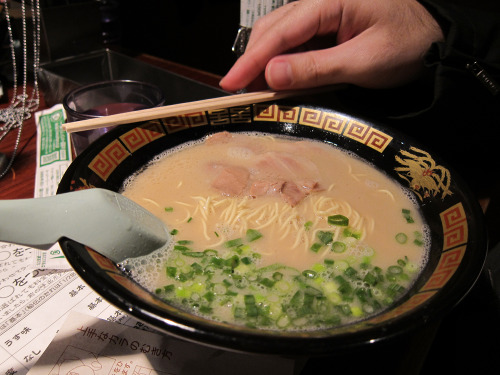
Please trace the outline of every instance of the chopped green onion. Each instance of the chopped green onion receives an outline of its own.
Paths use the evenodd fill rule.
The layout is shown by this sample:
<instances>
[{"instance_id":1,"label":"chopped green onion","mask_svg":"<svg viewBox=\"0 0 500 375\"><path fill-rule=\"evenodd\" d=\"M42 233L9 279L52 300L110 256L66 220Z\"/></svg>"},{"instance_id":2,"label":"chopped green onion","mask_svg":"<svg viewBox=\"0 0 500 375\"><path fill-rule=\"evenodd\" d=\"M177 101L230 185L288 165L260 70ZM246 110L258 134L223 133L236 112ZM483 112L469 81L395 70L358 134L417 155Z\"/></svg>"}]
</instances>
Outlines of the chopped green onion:
<instances>
[{"instance_id":1,"label":"chopped green onion","mask_svg":"<svg viewBox=\"0 0 500 375\"><path fill-rule=\"evenodd\" d=\"M371 266L369 259L366 259L368 260L364 260L361 264L360 262L360 268L364 270L369 269Z\"/></svg>"},{"instance_id":2,"label":"chopped green onion","mask_svg":"<svg viewBox=\"0 0 500 375\"><path fill-rule=\"evenodd\" d=\"M414 223L414 220L411 215L411 211L408 209L404 209L403 207L402 212L403 216L405 219L407 223Z\"/></svg>"},{"instance_id":3,"label":"chopped green onion","mask_svg":"<svg viewBox=\"0 0 500 375\"><path fill-rule=\"evenodd\" d=\"M309 231L311 228L313 224L313 222L311 221L307 221L304 225L304 227L305 231Z\"/></svg>"},{"instance_id":4,"label":"chopped green onion","mask_svg":"<svg viewBox=\"0 0 500 375\"><path fill-rule=\"evenodd\" d=\"M272 276L273 280L277 281L282 280L283 276L284 275L280 272L274 272Z\"/></svg>"},{"instance_id":5,"label":"chopped green onion","mask_svg":"<svg viewBox=\"0 0 500 375\"><path fill-rule=\"evenodd\" d=\"M168 266L166 269L167 276L171 277L175 277L177 272L177 268L176 267Z\"/></svg>"},{"instance_id":6,"label":"chopped green onion","mask_svg":"<svg viewBox=\"0 0 500 375\"><path fill-rule=\"evenodd\" d=\"M404 271L403 270L400 266L389 266L388 269L388 273L394 275L400 274Z\"/></svg>"},{"instance_id":7,"label":"chopped green onion","mask_svg":"<svg viewBox=\"0 0 500 375\"><path fill-rule=\"evenodd\" d=\"M386 291L389 297L393 297L404 292L405 290L405 288L399 284L394 283L394 284L389 285L389 286Z\"/></svg>"},{"instance_id":8,"label":"chopped green onion","mask_svg":"<svg viewBox=\"0 0 500 375\"><path fill-rule=\"evenodd\" d=\"M339 215L328 216L328 218L327 220L329 225L342 226L348 226L349 224L349 220L346 216L338 214Z\"/></svg>"},{"instance_id":9,"label":"chopped green onion","mask_svg":"<svg viewBox=\"0 0 500 375\"><path fill-rule=\"evenodd\" d=\"M322 264L317 263L312 266L312 270L318 273L324 272L323 271L327 268Z\"/></svg>"},{"instance_id":10,"label":"chopped green onion","mask_svg":"<svg viewBox=\"0 0 500 375\"><path fill-rule=\"evenodd\" d=\"M241 319L245 318L245 310L243 308L239 307L235 307L233 311L233 315L236 319L240 318Z\"/></svg>"},{"instance_id":11,"label":"chopped green onion","mask_svg":"<svg viewBox=\"0 0 500 375\"><path fill-rule=\"evenodd\" d=\"M190 223L191 222L193 218L191 217L189 217L187 221L187 223Z\"/></svg>"},{"instance_id":12,"label":"chopped green onion","mask_svg":"<svg viewBox=\"0 0 500 375\"><path fill-rule=\"evenodd\" d=\"M205 255L204 252L197 252L191 251L187 251L183 253L186 256L196 258L200 258L204 256Z\"/></svg>"},{"instance_id":13,"label":"chopped green onion","mask_svg":"<svg viewBox=\"0 0 500 375\"><path fill-rule=\"evenodd\" d=\"M248 265L252 263L252 262L251 258L247 257L243 257L242 259L241 257L241 262L246 265Z\"/></svg>"},{"instance_id":14,"label":"chopped green onion","mask_svg":"<svg viewBox=\"0 0 500 375\"><path fill-rule=\"evenodd\" d=\"M378 279L376 276L369 272L368 272L363 279L363 281L367 283L372 286L373 286L377 283Z\"/></svg>"},{"instance_id":15,"label":"chopped green onion","mask_svg":"<svg viewBox=\"0 0 500 375\"><path fill-rule=\"evenodd\" d=\"M314 243L311 247L310 249L314 252L316 253L320 250L323 245L320 243Z\"/></svg>"},{"instance_id":16,"label":"chopped green onion","mask_svg":"<svg viewBox=\"0 0 500 375\"><path fill-rule=\"evenodd\" d=\"M212 257L210 260L210 263L216 267L218 268L222 268L224 266L225 262L225 260L221 258L216 257Z\"/></svg>"},{"instance_id":17,"label":"chopped green onion","mask_svg":"<svg viewBox=\"0 0 500 375\"><path fill-rule=\"evenodd\" d=\"M182 282L184 282L192 279L194 275L194 272L192 271L190 272L182 273L177 276L178 280Z\"/></svg>"},{"instance_id":18,"label":"chopped green onion","mask_svg":"<svg viewBox=\"0 0 500 375\"><path fill-rule=\"evenodd\" d=\"M175 290L175 286L174 284L170 284L163 287L164 291L164 292L169 293Z\"/></svg>"},{"instance_id":19,"label":"chopped green onion","mask_svg":"<svg viewBox=\"0 0 500 375\"><path fill-rule=\"evenodd\" d=\"M347 304L344 304L336 306L339 311L344 315L346 316L350 316L352 314L350 306Z\"/></svg>"},{"instance_id":20,"label":"chopped green onion","mask_svg":"<svg viewBox=\"0 0 500 375\"><path fill-rule=\"evenodd\" d=\"M332 242L333 240L333 233L328 231L319 231L317 234L318 239L324 244L326 245Z\"/></svg>"},{"instance_id":21,"label":"chopped green onion","mask_svg":"<svg viewBox=\"0 0 500 375\"><path fill-rule=\"evenodd\" d=\"M262 235L259 231L252 229L248 229L246 232L246 239L250 242L254 241L262 237Z\"/></svg>"},{"instance_id":22,"label":"chopped green onion","mask_svg":"<svg viewBox=\"0 0 500 375\"><path fill-rule=\"evenodd\" d=\"M245 294L243 297L244 302L245 300L245 305L255 305L255 296L252 294Z\"/></svg>"},{"instance_id":23,"label":"chopped green onion","mask_svg":"<svg viewBox=\"0 0 500 375\"><path fill-rule=\"evenodd\" d=\"M274 286L275 283L276 282L268 278L264 278L260 280L259 283L269 288Z\"/></svg>"},{"instance_id":24,"label":"chopped green onion","mask_svg":"<svg viewBox=\"0 0 500 375\"><path fill-rule=\"evenodd\" d=\"M343 235L346 237L352 237L356 239L360 239L361 237L361 232L353 229L351 228L345 228L343 231Z\"/></svg>"},{"instance_id":25,"label":"chopped green onion","mask_svg":"<svg viewBox=\"0 0 500 375\"><path fill-rule=\"evenodd\" d=\"M290 323L290 318L285 314L281 316L280 316L276 323L276 324L279 328L283 328L287 327Z\"/></svg>"},{"instance_id":26,"label":"chopped green onion","mask_svg":"<svg viewBox=\"0 0 500 375\"><path fill-rule=\"evenodd\" d=\"M152 291L169 303L175 303L204 314L218 314L219 310L229 309L228 313L241 324L252 328L279 329L291 325L307 329L315 327L329 327L343 323L347 319L364 317L378 312L404 293L412 277L411 264L407 256L401 256L393 266L381 268L372 264L374 251L369 254L344 256L350 246L366 246L351 238L341 237L342 241L334 241L334 231L318 231L316 243L311 246L312 251L319 252L327 243L332 252L329 257L339 256L339 259L324 259L306 269L296 269L280 264L275 264L259 267L260 254L252 250L249 241L260 238L261 233L256 230L249 230L244 237L226 241L219 250L209 249L198 251L190 240L175 241L175 248L180 251L173 253L167 261L166 275L172 283ZM347 233L359 233L347 226L340 230ZM414 232L415 239L423 238L421 232Z\"/></svg>"},{"instance_id":27,"label":"chopped green onion","mask_svg":"<svg viewBox=\"0 0 500 375\"><path fill-rule=\"evenodd\" d=\"M340 260L335 263L335 268L339 270L344 270L348 268L349 267L349 263L347 261L343 260Z\"/></svg>"},{"instance_id":28,"label":"chopped green onion","mask_svg":"<svg viewBox=\"0 0 500 375\"><path fill-rule=\"evenodd\" d=\"M195 271L196 274L202 274L203 272L203 268L199 264L195 262L196 263L191 264L191 268Z\"/></svg>"},{"instance_id":29,"label":"chopped green onion","mask_svg":"<svg viewBox=\"0 0 500 375\"><path fill-rule=\"evenodd\" d=\"M201 314L202 313L207 314L212 312L214 310L211 307L207 306L200 306L199 310Z\"/></svg>"},{"instance_id":30,"label":"chopped green onion","mask_svg":"<svg viewBox=\"0 0 500 375\"><path fill-rule=\"evenodd\" d=\"M246 295L244 296L244 300L246 311L247 316L250 317L256 317L258 314L258 309L256 305L256 303L255 296L250 294L251 295Z\"/></svg>"},{"instance_id":31,"label":"chopped green onion","mask_svg":"<svg viewBox=\"0 0 500 375\"><path fill-rule=\"evenodd\" d=\"M355 293L358 298L362 303L366 303L369 299L370 298L370 294L367 290L363 288L360 288L356 290Z\"/></svg>"},{"instance_id":32,"label":"chopped green onion","mask_svg":"<svg viewBox=\"0 0 500 375\"><path fill-rule=\"evenodd\" d=\"M246 313L248 317L254 317L258 316L258 309L256 305L246 305Z\"/></svg>"},{"instance_id":33,"label":"chopped green onion","mask_svg":"<svg viewBox=\"0 0 500 375\"><path fill-rule=\"evenodd\" d=\"M230 240L226 242L225 242L224 246L228 248L235 247L239 246L243 244L243 242L241 238L237 238L237 239Z\"/></svg>"},{"instance_id":34,"label":"chopped green onion","mask_svg":"<svg viewBox=\"0 0 500 375\"><path fill-rule=\"evenodd\" d=\"M175 290L177 297L182 298L189 298L191 294L191 291L183 287L179 287Z\"/></svg>"},{"instance_id":35,"label":"chopped green onion","mask_svg":"<svg viewBox=\"0 0 500 375\"><path fill-rule=\"evenodd\" d=\"M396 241L401 244L405 244L406 243L408 238L406 234L404 233L398 233L395 237Z\"/></svg>"},{"instance_id":36,"label":"chopped green onion","mask_svg":"<svg viewBox=\"0 0 500 375\"><path fill-rule=\"evenodd\" d=\"M414 242L415 245L419 246L423 246L424 242L423 240L423 236L421 232L417 231L415 231L414 234L415 238L413 242Z\"/></svg>"},{"instance_id":37,"label":"chopped green onion","mask_svg":"<svg viewBox=\"0 0 500 375\"><path fill-rule=\"evenodd\" d=\"M213 302L215 299L215 294L212 292L210 291L206 293L202 296L209 302Z\"/></svg>"},{"instance_id":38,"label":"chopped green onion","mask_svg":"<svg viewBox=\"0 0 500 375\"><path fill-rule=\"evenodd\" d=\"M348 267L345 271L344 269L344 274L349 277L354 277L357 273L357 271L352 267Z\"/></svg>"},{"instance_id":39,"label":"chopped green onion","mask_svg":"<svg viewBox=\"0 0 500 375\"><path fill-rule=\"evenodd\" d=\"M235 255L231 257L230 258L225 260L224 262L226 266L231 267L232 269L236 268L239 264L240 262L240 258L236 255Z\"/></svg>"},{"instance_id":40,"label":"chopped green onion","mask_svg":"<svg viewBox=\"0 0 500 375\"><path fill-rule=\"evenodd\" d=\"M346 248L347 247L345 243L340 241L334 241L331 246L331 250L336 253L341 253L345 252Z\"/></svg>"},{"instance_id":41,"label":"chopped green onion","mask_svg":"<svg viewBox=\"0 0 500 375\"><path fill-rule=\"evenodd\" d=\"M165 212L173 212L174 208L173 210L173 207L166 207L164 208Z\"/></svg>"},{"instance_id":42,"label":"chopped green onion","mask_svg":"<svg viewBox=\"0 0 500 375\"><path fill-rule=\"evenodd\" d=\"M304 270L302 273L303 276L307 278L312 279L316 277L317 275L317 273L315 271L311 270Z\"/></svg>"},{"instance_id":43,"label":"chopped green onion","mask_svg":"<svg viewBox=\"0 0 500 375\"><path fill-rule=\"evenodd\" d=\"M172 235L173 236L178 234L178 230L176 229L174 229L170 231L170 235Z\"/></svg>"}]
</instances>

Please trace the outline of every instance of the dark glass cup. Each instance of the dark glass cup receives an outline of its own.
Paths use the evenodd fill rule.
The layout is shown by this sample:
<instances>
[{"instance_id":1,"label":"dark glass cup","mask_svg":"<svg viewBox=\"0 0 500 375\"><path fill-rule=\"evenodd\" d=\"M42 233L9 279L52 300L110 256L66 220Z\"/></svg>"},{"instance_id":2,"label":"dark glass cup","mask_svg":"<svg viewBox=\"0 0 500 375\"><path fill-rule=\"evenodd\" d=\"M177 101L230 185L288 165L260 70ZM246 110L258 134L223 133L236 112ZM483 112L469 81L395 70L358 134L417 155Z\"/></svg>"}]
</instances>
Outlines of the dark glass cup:
<instances>
[{"instance_id":1,"label":"dark glass cup","mask_svg":"<svg viewBox=\"0 0 500 375\"><path fill-rule=\"evenodd\" d=\"M80 121L105 116L160 106L164 104L165 100L164 96L160 88L154 85L143 82L127 80L111 80L87 85L76 89L66 95L63 100L63 106L66 112L67 117L66 122ZM97 129L71 133L71 137L73 148L75 155L79 154L93 142L108 131L114 127L105 127Z\"/></svg>"}]
</instances>

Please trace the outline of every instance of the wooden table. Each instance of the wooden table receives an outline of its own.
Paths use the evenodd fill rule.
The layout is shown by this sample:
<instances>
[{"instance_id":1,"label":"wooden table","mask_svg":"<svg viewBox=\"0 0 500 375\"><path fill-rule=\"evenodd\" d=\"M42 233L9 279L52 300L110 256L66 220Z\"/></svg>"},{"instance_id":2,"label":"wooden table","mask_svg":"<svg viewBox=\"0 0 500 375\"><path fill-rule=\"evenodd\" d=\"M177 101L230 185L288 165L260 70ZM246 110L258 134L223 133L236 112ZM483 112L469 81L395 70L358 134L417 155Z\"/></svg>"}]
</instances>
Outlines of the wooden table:
<instances>
[{"instance_id":1,"label":"wooden table","mask_svg":"<svg viewBox=\"0 0 500 375\"><path fill-rule=\"evenodd\" d=\"M11 168L4 177L0 178L0 199L33 198L36 166L35 164L36 156L36 126L33 114L30 119L25 121L23 126L17 155ZM0 143L0 152L6 154L10 161L18 134L18 128L10 131L4 139ZM41 94L39 109L45 109L45 102ZM26 91L31 94L32 86L29 86ZM9 91L9 103L12 93L12 88ZM8 104L3 104L1 108L8 106Z\"/></svg>"},{"instance_id":2,"label":"wooden table","mask_svg":"<svg viewBox=\"0 0 500 375\"><path fill-rule=\"evenodd\" d=\"M34 192L35 177L36 167L35 163L36 157L36 128L34 115L29 120L25 121L17 155L11 169L4 177L0 179L0 199L10 199L33 198ZM147 55L141 55L136 57L142 61L177 74L181 75L205 84L217 87L221 77L213 74ZM14 129L0 143L0 152L6 154L10 161L17 136L18 130ZM43 93L40 93L40 104L38 110L42 110L47 108L44 100ZM29 86L26 91L31 94L32 86ZM9 102L13 91L9 90ZM5 108L8 104L3 104L0 108Z\"/></svg>"}]
</instances>

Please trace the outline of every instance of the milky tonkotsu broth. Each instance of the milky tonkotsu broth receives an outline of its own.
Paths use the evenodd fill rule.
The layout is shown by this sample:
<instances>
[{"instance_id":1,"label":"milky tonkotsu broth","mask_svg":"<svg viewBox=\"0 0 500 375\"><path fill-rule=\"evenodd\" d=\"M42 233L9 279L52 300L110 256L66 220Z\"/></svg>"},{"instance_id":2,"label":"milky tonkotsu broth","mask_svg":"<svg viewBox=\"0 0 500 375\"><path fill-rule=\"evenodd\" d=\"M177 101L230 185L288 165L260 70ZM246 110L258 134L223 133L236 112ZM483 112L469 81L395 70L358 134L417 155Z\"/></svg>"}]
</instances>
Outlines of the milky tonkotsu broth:
<instances>
[{"instance_id":1,"label":"milky tonkotsu broth","mask_svg":"<svg viewBox=\"0 0 500 375\"><path fill-rule=\"evenodd\" d=\"M375 251L374 263L381 267L387 267L400 257L405 255L414 264L421 265L425 256L425 247L415 245L410 241L402 246L394 240L396 233L409 233L408 225L401 212L403 208L411 209L415 224L413 228L423 232L424 225L416 207L401 188L373 167L327 144L311 141L292 141L269 136L234 134L229 142L197 143L187 146L160 158L145 170L126 184L123 194L143 206L163 220L170 229L177 229L179 238L191 240L201 248L213 248L230 239L242 236L247 228L258 229L264 236L253 249L262 254L261 265L280 263L304 269L332 253L327 248L315 253L309 250L314 241L314 230L306 230L304 224L311 221L315 223L315 228L332 228L325 223L327 215L342 214L348 217L352 226L362 230L364 242ZM237 165L248 169L251 175L262 177L262 171L257 170L255 159L267 153L278 153L298 159L300 179L314 179L323 190L311 193L293 208L277 196L251 197L229 197L212 187L216 175L214 171L218 166ZM229 208L232 201L240 207L233 211Z\"/></svg>"},{"instance_id":2,"label":"milky tonkotsu broth","mask_svg":"<svg viewBox=\"0 0 500 375\"><path fill-rule=\"evenodd\" d=\"M425 261L427 231L416 206L399 186L371 166L325 143L293 140L260 134L234 134L222 132L201 141L185 145L160 157L126 183L123 194L142 205L164 221L173 235L172 245L145 257L127 260L123 265L128 268L136 281L167 302L209 319L256 328L284 330L306 330L337 326L363 319L389 307L409 289Z\"/></svg>"}]
</instances>

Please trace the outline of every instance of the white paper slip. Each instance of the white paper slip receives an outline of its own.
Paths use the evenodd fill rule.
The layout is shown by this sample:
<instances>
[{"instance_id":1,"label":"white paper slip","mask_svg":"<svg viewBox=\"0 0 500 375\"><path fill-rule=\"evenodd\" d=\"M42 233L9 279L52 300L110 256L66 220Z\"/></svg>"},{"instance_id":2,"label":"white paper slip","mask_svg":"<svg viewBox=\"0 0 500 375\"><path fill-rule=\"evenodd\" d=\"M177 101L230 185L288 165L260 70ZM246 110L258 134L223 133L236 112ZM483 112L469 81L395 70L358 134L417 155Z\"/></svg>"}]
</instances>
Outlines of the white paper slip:
<instances>
[{"instance_id":1,"label":"white paper slip","mask_svg":"<svg viewBox=\"0 0 500 375\"><path fill-rule=\"evenodd\" d=\"M248 28L252 28L255 21L263 16L284 5L295 0L240 0L240 26Z\"/></svg>"},{"instance_id":2,"label":"white paper slip","mask_svg":"<svg viewBox=\"0 0 500 375\"><path fill-rule=\"evenodd\" d=\"M194 375L207 374L231 375L235 374L242 375L268 374L281 375L294 373L294 361L280 357L248 355L223 351L183 341L161 334L141 330L99 319L80 313L71 313L48 348L27 375L35 375L93 374L97 375L120 374Z\"/></svg>"},{"instance_id":3,"label":"white paper slip","mask_svg":"<svg viewBox=\"0 0 500 375\"><path fill-rule=\"evenodd\" d=\"M36 112L35 117L37 129L37 150L35 183L34 198L40 198L55 195L60 181L66 170L71 163L72 159L70 138L69 134L62 130L62 125L65 121L66 115L63 107L60 103L51 108L43 111ZM59 245L56 244L48 250L33 249L33 268L38 269L71 269Z\"/></svg>"}]
</instances>

